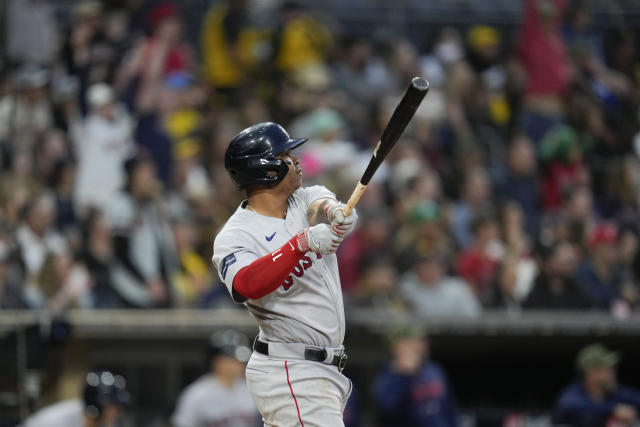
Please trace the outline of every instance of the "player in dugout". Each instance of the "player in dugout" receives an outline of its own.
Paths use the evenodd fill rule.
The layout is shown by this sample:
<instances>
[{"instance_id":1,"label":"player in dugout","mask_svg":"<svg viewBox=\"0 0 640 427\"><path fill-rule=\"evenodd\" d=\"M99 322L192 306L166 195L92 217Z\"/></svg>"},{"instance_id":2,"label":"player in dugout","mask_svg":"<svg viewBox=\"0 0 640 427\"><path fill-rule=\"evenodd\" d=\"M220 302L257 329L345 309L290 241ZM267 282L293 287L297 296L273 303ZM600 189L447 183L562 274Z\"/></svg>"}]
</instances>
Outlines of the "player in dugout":
<instances>
[{"instance_id":1,"label":"player in dugout","mask_svg":"<svg viewBox=\"0 0 640 427\"><path fill-rule=\"evenodd\" d=\"M130 396L126 388L126 381L122 376L114 374L108 371L94 371L88 373L85 379L82 399L70 399L59 402L41 409L26 420L21 426L26 427L117 427L130 425L125 411L130 401Z\"/></svg>"},{"instance_id":2,"label":"player in dugout","mask_svg":"<svg viewBox=\"0 0 640 427\"><path fill-rule=\"evenodd\" d=\"M206 360L208 367L208 372L189 385L181 394L171 419L173 427L199 427L214 426L257 427L259 419L258 413L249 394L244 378L244 368L251 354L248 338L243 334L230 329L215 332L210 337Z\"/></svg>"}]
</instances>

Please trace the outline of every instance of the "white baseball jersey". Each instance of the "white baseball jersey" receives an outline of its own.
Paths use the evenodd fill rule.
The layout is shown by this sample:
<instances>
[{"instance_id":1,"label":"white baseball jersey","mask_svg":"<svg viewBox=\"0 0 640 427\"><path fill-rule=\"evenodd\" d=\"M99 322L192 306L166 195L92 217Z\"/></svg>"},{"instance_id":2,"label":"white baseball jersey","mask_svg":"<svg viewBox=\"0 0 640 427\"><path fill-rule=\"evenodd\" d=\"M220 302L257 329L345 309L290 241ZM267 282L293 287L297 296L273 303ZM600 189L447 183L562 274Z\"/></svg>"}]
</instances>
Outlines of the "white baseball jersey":
<instances>
[{"instance_id":1,"label":"white baseball jersey","mask_svg":"<svg viewBox=\"0 0 640 427\"><path fill-rule=\"evenodd\" d=\"M59 402L43 408L24 421L23 427L82 427L85 425L84 420L84 403L79 399L72 399Z\"/></svg>"},{"instance_id":2,"label":"white baseball jersey","mask_svg":"<svg viewBox=\"0 0 640 427\"><path fill-rule=\"evenodd\" d=\"M257 410L247 388L245 381L241 379L237 381L229 389L222 385L211 373L203 376L186 388L181 395L171 421L175 427L257 427L259 418Z\"/></svg>"},{"instance_id":3,"label":"white baseball jersey","mask_svg":"<svg viewBox=\"0 0 640 427\"><path fill-rule=\"evenodd\" d=\"M244 302L249 311L257 321L260 331L260 339L266 341L304 344L327 347L338 347L342 345L345 331L344 310L336 254L324 255L308 252L292 269L288 277L278 289L262 298ZM300 231L309 225L306 216L309 205L319 198L335 198L334 194L321 185L298 189L289 197L286 219L264 216L245 208L246 201L241 204L216 237L214 244L213 262L221 279L231 294L234 277L237 272L257 259L277 250Z\"/></svg>"}]
</instances>

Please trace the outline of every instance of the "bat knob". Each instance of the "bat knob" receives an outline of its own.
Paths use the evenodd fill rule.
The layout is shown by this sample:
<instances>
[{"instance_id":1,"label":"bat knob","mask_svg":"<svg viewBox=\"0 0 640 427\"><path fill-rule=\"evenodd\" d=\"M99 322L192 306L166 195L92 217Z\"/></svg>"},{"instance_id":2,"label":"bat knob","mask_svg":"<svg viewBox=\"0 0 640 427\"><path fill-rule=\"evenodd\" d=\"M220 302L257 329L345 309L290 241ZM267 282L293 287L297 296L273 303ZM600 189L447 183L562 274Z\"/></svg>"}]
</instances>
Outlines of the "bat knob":
<instances>
[{"instance_id":1,"label":"bat knob","mask_svg":"<svg viewBox=\"0 0 640 427\"><path fill-rule=\"evenodd\" d=\"M411 85L416 89L422 91L427 91L429 88L429 84L427 80L421 77L414 77L412 80Z\"/></svg>"}]
</instances>

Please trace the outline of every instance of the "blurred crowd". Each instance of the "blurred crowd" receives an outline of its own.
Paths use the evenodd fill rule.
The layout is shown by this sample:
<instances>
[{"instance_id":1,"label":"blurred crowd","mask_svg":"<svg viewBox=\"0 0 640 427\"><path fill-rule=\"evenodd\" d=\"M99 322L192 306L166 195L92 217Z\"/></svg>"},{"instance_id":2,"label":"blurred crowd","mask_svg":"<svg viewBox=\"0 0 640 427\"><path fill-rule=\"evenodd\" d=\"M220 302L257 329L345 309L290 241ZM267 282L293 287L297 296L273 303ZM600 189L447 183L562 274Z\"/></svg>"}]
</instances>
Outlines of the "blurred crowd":
<instances>
[{"instance_id":1,"label":"blurred crowd","mask_svg":"<svg viewBox=\"0 0 640 427\"><path fill-rule=\"evenodd\" d=\"M185 3L147 0L115 1L79 0L65 4L44 0L10 0L5 4L6 34L0 84L0 307L63 310L69 307L105 308L214 307L232 304L210 264L213 236L241 201L223 167L222 156L234 133L261 120L281 122L293 136L311 138L300 150L305 185L321 182L345 200L360 176L383 129L412 76L427 77L431 90L402 138L374 178L358 207L361 224L339 249L342 284L348 305L392 312L411 312L426 316L479 316L483 310L601 310L623 318L640 307L640 142L638 110L640 79L634 32L620 27L595 27L589 3L583 0L525 1L518 29L487 26L425 28L425 34L437 34L426 41L408 40L400 34L353 34L346 25L301 1L214 1L202 19L194 39L193 18L186 20Z\"/></svg>"}]
</instances>

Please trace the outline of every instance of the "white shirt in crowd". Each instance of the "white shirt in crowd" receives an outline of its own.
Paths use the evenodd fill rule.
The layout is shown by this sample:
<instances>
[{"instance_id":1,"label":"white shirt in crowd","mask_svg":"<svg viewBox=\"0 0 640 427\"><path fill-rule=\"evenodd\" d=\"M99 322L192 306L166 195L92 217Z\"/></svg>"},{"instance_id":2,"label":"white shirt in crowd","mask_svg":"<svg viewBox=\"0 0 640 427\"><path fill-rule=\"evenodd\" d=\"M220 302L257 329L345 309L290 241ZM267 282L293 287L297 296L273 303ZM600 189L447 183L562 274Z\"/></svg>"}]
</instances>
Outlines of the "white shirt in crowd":
<instances>
[{"instance_id":1,"label":"white shirt in crowd","mask_svg":"<svg viewBox=\"0 0 640 427\"><path fill-rule=\"evenodd\" d=\"M79 399L72 399L59 402L43 408L34 414L25 421L22 427L84 427L84 407L83 402Z\"/></svg>"},{"instance_id":2,"label":"white shirt in crowd","mask_svg":"<svg viewBox=\"0 0 640 427\"><path fill-rule=\"evenodd\" d=\"M111 121L97 114L90 115L86 120L82 129L76 137L75 143L78 160L78 167L76 179L75 198L77 206L82 210L90 206L98 207L105 212L116 193L123 187L125 180L124 162L133 150L132 134L133 130L133 121L127 112L119 106L116 110L115 119Z\"/></svg>"}]
</instances>

